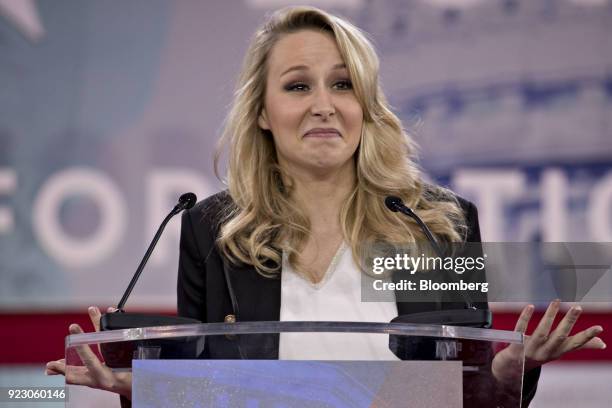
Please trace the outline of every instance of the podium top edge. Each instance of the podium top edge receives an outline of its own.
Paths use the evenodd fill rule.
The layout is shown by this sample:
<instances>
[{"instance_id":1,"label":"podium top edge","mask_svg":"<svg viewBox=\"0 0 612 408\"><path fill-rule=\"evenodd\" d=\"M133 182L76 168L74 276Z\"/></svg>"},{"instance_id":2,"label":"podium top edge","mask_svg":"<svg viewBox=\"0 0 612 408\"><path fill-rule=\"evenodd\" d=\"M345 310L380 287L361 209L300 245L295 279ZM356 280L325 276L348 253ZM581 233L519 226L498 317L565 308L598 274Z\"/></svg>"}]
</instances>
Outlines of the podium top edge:
<instances>
[{"instance_id":1,"label":"podium top edge","mask_svg":"<svg viewBox=\"0 0 612 408\"><path fill-rule=\"evenodd\" d=\"M520 332L455 326L403 323L356 322L321 321L260 321L258 322L212 323L192 324L136 328L70 335L66 337L65 344L66 348L89 344L161 339L179 337L254 334L266 333L270 334L279 333L303 332L363 333L412 336L419 337L436 337L452 339L461 339L523 344L523 336Z\"/></svg>"}]
</instances>

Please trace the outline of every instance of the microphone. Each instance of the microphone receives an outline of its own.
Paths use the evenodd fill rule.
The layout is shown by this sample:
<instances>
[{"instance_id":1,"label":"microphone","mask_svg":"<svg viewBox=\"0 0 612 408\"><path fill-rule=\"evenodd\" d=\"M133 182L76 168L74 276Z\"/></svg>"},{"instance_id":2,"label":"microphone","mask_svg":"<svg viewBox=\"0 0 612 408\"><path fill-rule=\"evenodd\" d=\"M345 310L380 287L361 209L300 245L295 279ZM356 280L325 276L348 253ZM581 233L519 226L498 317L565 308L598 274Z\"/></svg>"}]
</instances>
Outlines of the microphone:
<instances>
[{"instance_id":1,"label":"microphone","mask_svg":"<svg viewBox=\"0 0 612 408\"><path fill-rule=\"evenodd\" d=\"M392 321L396 322L434 324L441 324L465 326L478 327L491 327L492 317L490 310L477 309L474 305L472 301L466 293L460 292L465 304L465 309L454 309L417 313L400 316ZM415 212L404 204L401 198L394 196L387 196L385 199L385 204L388 209L394 212L399 212L412 218L419 226L437 255L441 258L445 258L445 255L429 228ZM457 282L456 276L450 273L452 281Z\"/></svg>"},{"instance_id":2,"label":"microphone","mask_svg":"<svg viewBox=\"0 0 612 408\"><path fill-rule=\"evenodd\" d=\"M178 202L171 212L172 216L177 214L186 209L190 209L196 204L197 198L195 194L191 192L183 193L179 198Z\"/></svg>"},{"instance_id":3,"label":"microphone","mask_svg":"<svg viewBox=\"0 0 612 408\"><path fill-rule=\"evenodd\" d=\"M177 203L168 215L164 218L120 301L115 312L102 314L100 321L100 331L127 329L131 328L191 324L202 323L195 319L173 316L152 315L137 313L125 313L123 309L127 300L140 276L164 229L171 218L184 210L192 208L197 200L195 193L188 192L180 196ZM174 339L151 341L110 343L101 343L100 349L106 365L112 368L120 368L131 367L131 362L135 355L147 354L152 350L157 353L159 358L196 358L203 348L202 340L198 338L189 339Z\"/></svg>"},{"instance_id":4,"label":"microphone","mask_svg":"<svg viewBox=\"0 0 612 408\"><path fill-rule=\"evenodd\" d=\"M415 212L409 207L405 206L401 198L394 196L389 196L385 198L385 204L391 211L396 212L400 212L410 217L415 220L423 232L426 236L429 242L432 246L434 250L439 257L444 258L444 255L442 251L430 230L427 226Z\"/></svg>"},{"instance_id":5,"label":"microphone","mask_svg":"<svg viewBox=\"0 0 612 408\"><path fill-rule=\"evenodd\" d=\"M191 192L180 195L178 202L169 214L165 218L158 229L135 273L120 301L117 307L117 312L123 312L123 308L127 300L140 276L158 241L161 236L166 225L172 217L184 210L192 208L197 200L196 195Z\"/></svg>"},{"instance_id":6,"label":"microphone","mask_svg":"<svg viewBox=\"0 0 612 408\"><path fill-rule=\"evenodd\" d=\"M432 338L426 341L408 336L389 335L389 348L400 360L461 360L465 365L486 366L489 350L487 346L476 341L464 340L450 340L443 338ZM491 327L492 315L489 309L479 309L473 306L473 302L466 293L460 292L466 308L462 309L435 310L401 315L393 319L390 323L433 324L487 328ZM428 227L415 212L404 204L401 198L394 196L387 196L384 203L390 211L402 213L412 218L419 226L436 253L440 258L444 259L445 255ZM456 276L451 272L451 279L456 283ZM438 300L438 308L441 302Z\"/></svg>"}]
</instances>

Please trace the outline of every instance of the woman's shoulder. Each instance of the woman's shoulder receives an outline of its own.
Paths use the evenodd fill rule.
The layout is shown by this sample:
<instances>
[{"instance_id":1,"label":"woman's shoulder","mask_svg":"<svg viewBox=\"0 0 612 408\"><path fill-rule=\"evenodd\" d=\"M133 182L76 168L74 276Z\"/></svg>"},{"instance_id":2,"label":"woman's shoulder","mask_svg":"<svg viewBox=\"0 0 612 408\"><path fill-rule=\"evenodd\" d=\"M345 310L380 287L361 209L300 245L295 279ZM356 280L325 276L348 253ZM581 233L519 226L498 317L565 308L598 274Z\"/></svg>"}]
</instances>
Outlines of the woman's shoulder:
<instances>
[{"instance_id":1,"label":"woman's shoulder","mask_svg":"<svg viewBox=\"0 0 612 408\"><path fill-rule=\"evenodd\" d=\"M456 204L461 210L463 214L464 222L466 228L465 241L470 242L480 242L480 231L478 217L478 211L475 204L453 191L447 188L432 184L423 184L423 194L429 201L447 202Z\"/></svg>"},{"instance_id":2,"label":"woman's shoulder","mask_svg":"<svg viewBox=\"0 0 612 408\"><path fill-rule=\"evenodd\" d=\"M423 185L423 196L427 198L429 201L450 202L456 203L462 210L466 216L471 213L477 211L476 206L470 201L448 188L433 184L425 183Z\"/></svg>"},{"instance_id":3,"label":"woman's shoulder","mask_svg":"<svg viewBox=\"0 0 612 408\"><path fill-rule=\"evenodd\" d=\"M228 190L226 189L210 196L196 203L189 212L196 214L210 215L208 216L216 215L224 210L228 207L235 205L230 195Z\"/></svg>"},{"instance_id":4,"label":"woman's shoulder","mask_svg":"<svg viewBox=\"0 0 612 408\"><path fill-rule=\"evenodd\" d=\"M196 203L191 209L187 210L185 216L190 218L193 225L202 227L205 226L215 235L220 226L235 209L235 204L227 190L223 190L208 197Z\"/></svg>"}]
</instances>

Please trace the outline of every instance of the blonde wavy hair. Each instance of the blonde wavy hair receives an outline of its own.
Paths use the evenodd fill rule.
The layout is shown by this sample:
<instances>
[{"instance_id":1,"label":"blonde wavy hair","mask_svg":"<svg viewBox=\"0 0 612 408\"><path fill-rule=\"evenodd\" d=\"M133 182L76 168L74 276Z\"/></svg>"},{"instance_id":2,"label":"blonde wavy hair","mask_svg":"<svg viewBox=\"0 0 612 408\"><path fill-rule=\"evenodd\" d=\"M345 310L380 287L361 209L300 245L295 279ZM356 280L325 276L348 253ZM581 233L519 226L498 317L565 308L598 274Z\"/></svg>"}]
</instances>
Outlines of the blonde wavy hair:
<instances>
[{"instance_id":1,"label":"blonde wavy hair","mask_svg":"<svg viewBox=\"0 0 612 408\"><path fill-rule=\"evenodd\" d=\"M388 210L383 202L387 195L400 196L408 206L416 210L438 239L451 242L463 241L466 229L463 214L453 194L444 189L425 184L414 161L416 146L404 130L398 117L392 112L380 87L378 78L379 62L373 46L362 31L347 21L313 7L291 7L276 11L255 34L247 51L215 160L217 175L220 152L226 144L229 148L226 184L234 205L225 214L217 243L223 254L233 263L253 265L260 274L270 277L278 275L282 262L282 252L287 252L289 263L300 271L296 256L306 243L310 230L310 222L298 203L292 200L289 178L279 167L273 140L269 132L258 127L258 117L262 111L267 77L267 59L276 42L284 35L307 29L321 30L333 36L352 80L354 92L363 110L363 126L359 147L355 154L356 184L340 210L340 222L344 239L352 249L353 256L358 265L367 245L379 242L406 243L422 241L426 239L416 224L406 217Z\"/></svg>"}]
</instances>

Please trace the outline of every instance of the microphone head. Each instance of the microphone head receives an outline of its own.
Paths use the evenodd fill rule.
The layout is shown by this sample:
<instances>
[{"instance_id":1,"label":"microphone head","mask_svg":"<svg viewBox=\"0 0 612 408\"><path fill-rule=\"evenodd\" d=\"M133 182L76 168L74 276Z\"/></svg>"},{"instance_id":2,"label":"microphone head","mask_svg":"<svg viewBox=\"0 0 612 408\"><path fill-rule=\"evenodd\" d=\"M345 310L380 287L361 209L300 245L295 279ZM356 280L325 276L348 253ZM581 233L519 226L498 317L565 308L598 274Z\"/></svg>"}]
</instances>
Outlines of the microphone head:
<instances>
[{"instance_id":1,"label":"microphone head","mask_svg":"<svg viewBox=\"0 0 612 408\"><path fill-rule=\"evenodd\" d=\"M197 198L195 194L191 192L189 192L181 195L178 201L178 206L182 209L188 209L192 208L195 204L197 200Z\"/></svg>"},{"instance_id":2,"label":"microphone head","mask_svg":"<svg viewBox=\"0 0 612 408\"><path fill-rule=\"evenodd\" d=\"M387 196L385 199L385 204L390 210L394 212L399 212L400 208L404 206L404 204L401 198L394 196Z\"/></svg>"}]
</instances>

